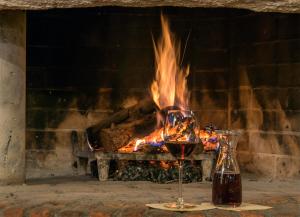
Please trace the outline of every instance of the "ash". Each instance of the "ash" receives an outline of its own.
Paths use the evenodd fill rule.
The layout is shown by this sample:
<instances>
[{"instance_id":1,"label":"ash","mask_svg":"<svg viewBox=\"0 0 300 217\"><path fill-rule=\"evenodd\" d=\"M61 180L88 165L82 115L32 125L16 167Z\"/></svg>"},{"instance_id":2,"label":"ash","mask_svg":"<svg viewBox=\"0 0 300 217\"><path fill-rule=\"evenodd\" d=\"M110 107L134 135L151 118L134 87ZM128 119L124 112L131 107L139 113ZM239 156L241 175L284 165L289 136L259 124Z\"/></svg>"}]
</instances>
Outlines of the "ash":
<instances>
[{"instance_id":1,"label":"ash","mask_svg":"<svg viewBox=\"0 0 300 217\"><path fill-rule=\"evenodd\" d=\"M178 181L178 168L176 163L172 162L160 162L138 161L127 161L125 165L118 168L115 172L111 173L111 179L119 181L149 181L157 183L169 183ZM184 161L183 174L183 182L186 183L197 182L202 181L201 161ZM164 163L164 167L160 164Z\"/></svg>"}]
</instances>

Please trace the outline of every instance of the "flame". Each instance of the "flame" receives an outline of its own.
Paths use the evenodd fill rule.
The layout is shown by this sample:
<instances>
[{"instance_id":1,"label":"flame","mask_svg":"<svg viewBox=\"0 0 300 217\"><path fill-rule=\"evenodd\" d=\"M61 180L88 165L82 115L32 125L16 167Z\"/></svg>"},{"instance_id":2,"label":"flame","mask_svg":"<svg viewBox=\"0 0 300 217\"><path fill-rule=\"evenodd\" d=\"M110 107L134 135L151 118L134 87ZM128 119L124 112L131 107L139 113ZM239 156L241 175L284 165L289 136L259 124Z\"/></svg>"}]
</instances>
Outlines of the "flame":
<instances>
[{"instance_id":1,"label":"flame","mask_svg":"<svg viewBox=\"0 0 300 217\"><path fill-rule=\"evenodd\" d=\"M145 140L143 139L137 139L135 143L133 151L136 152L138 150L138 146L143 143L145 143Z\"/></svg>"},{"instance_id":2,"label":"flame","mask_svg":"<svg viewBox=\"0 0 300 217\"><path fill-rule=\"evenodd\" d=\"M177 106L181 109L188 109L189 97L190 94L187 87L187 81L186 79L189 74L189 67L185 68L181 68L180 63L180 43L176 43L174 35L171 33L167 19L162 16L161 15L162 35L157 44L154 42L154 47L156 66L155 80L151 83L151 91L152 97L157 106L161 109L165 108L169 106Z\"/></svg>"},{"instance_id":3,"label":"flame","mask_svg":"<svg viewBox=\"0 0 300 217\"><path fill-rule=\"evenodd\" d=\"M134 139L129 142L126 146L121 147L117 152L126 153L136 152L143 148L144 145L163 144L163 128L160 128L153 131L153 132L146 136L142 139ZM216 132L215 131L209 132L205 130L200 130L198 134L203 144L205 152L206 151L213 151L217 149L219 145L218 137ZM167 148L164 146L162 146L161 149L162 152L168 152Z\"/></svg>"},{"instance_id":4,"label":"flame","mask_svg":"<svg viewBox=\"0 0 300 217\"><path fill-rule=\"evenodd\" d=\"M156 73L155 74L155 78L151 85L151 94L154 101L160 110L170 106L175 106L183 110L189 110L189 102L190 94L187 85L187 77L189 74L189 65L185 68L181 67L180 52L180 43L176 41L174 35L170 30L169 23L165 17L161 16L162 34L157 43L153 42L154 46ZM149 145L158 146L163 144L163 129L160 123L163 123L163 118L159 112L157 112L157 129L147 136L141 139L134 138L129 143L118 150L120 152L135 152L141 150L144 145ZM215 137L203 130L203 131L200 132L200 137L204 144L204 150L213 150L218 146L211 138ZM161 151L168 152L165 146L163 146ZM187 140L184 138L178 138L178 140Z\"/></svg>"}]
</instances>

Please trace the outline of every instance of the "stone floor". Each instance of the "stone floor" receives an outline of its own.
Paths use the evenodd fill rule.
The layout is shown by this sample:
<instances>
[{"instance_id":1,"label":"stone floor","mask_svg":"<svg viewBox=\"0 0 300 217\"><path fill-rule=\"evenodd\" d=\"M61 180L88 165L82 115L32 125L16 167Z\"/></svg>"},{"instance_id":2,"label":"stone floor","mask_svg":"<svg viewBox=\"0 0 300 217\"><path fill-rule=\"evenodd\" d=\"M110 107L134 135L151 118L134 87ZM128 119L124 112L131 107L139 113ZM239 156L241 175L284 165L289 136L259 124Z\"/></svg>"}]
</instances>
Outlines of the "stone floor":
<instances>
[{"instance_id":1,"label":"stone floor","mask_svg":"<svg viewBox=\"0 0 300 217\"><path fill-rule=\"evenodd\" d=\"M266 216L271 217L275 216L280 217L293 217L300 216L300 180L288 180L290 181L259 180L252 178L243 178L243 200L249 202L273 206L273 209L262 211L253 211L241 212L225 211L216 209L207 211L182 213L157 210L148 208L143 205L147 203L170 202L176 199L177 183L165 184L158 184L146 182L116 182L112 181L102 182L86 177L71 178L57 178L53 179L28 181L27 184L16 186L4 186L0 187L0 217L65 217L69 216L74 217L107 217L111 216L120 217L124 216L133 217L145 216L149 217L156 216L162 217L166 216L179 217L183 216L216 217L235 217L239 216L244 217L261 217ZM187 201L197 203L211 200L211 183L193 183L184 185L184 196Z\"/></svg>"}]
</instances>

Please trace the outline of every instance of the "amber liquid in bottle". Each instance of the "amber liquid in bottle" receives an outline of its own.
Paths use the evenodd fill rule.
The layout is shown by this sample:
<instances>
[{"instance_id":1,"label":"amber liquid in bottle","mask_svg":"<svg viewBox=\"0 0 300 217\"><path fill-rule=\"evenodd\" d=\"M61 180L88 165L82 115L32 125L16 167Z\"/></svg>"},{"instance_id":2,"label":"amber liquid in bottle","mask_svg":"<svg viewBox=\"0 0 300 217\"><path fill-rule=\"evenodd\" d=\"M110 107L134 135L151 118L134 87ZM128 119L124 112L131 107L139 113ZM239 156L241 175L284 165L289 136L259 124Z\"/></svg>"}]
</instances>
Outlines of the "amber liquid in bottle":
<instances>
[{"instance_id":1,"label":"amber liquid in bottle","mask_svg":"<svg viewBox=\"0 0 300 217\"><path fill-rule=\"evenodd\" d=\"M220 205L236 207L241 205L242 199L242 191L241 178L240 174L230 173L223 173L217 172L214 174L213 181L213 187L212 196L213 204L216 205Z\"/></svg>"}]
</instances>

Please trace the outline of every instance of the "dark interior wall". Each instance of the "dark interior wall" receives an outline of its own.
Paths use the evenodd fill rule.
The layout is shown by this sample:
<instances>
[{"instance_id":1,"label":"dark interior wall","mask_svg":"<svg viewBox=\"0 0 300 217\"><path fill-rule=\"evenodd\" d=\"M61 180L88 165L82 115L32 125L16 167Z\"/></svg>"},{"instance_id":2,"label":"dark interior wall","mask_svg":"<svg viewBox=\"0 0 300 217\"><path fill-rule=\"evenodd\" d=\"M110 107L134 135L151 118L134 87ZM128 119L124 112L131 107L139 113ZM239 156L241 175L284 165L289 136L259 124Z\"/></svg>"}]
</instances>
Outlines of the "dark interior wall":
<instances>
[{"instance_id":1,"label":"dark interior wall","mask_svg":"<svg viewBox=\"0 0 300 217\"><path fill-rule=\"evenodd\" d=\"M210 122L221 128L236 128L246 130L239 145L240 162L243 169L269 176L285 175L281 171L289 171L288 177L300 174L296 167L288 166L294 170L285 170L279 165L300 165L299 136L299 85L299 54L300 32L299 28L300 16L269 13L258 13L247 11L227 9L175 8L128 8L104 7L92 9L57 10L28 12L27 61L27 173L28 177L74 174L76 170L73 166L72 144L77 143L84 145L83 130L87 127L119 109L149 95L149 87L155 71L152 35L156 40L160 34L160 16L161 10L169 18L172 30L180 40L183 48L189 34L183 65L190 64L189 86L192 93L191 108L196 112L202 127ZM79 138L73 139L72 130L78 131Z\"/></svg>"},{"instance_id":2,"label":"dark interior wall","mask_svg":"<svg viewBox=\"0 0 300 217\"><path fill-rule=\"evenodd\" d=\"M300 133L300 118L299 114L300 104L300 73L299 69L300 53L300 16L296 14L255 13L251 13L246 15L239 15L232 17L230 30L231 34L230 41L231 60L230 67L230 83L229 101L230 111L229 115L231 128L236 128L247 129L239 146L241 164L243 169L272 177L276 176L281 178L295 176L299 177L300 173Z\"/></svg>"},{"instance_id":3,"label":"dark interior wall","mask_svg":"<svg viewBox=\"0 0 300 217\"><path fill-rule=\"evenodd\" d=\"M27 73L27 171L28 177L36 177L53 175L72 174L76 171L72 166L73 161L71 131L76 130L79 134L79 140L85 145L82 132L87 127L122 107L149 95L149 88L155 71L154 66L153 38L157 40L161 31L160 17L161 11L170 18L171 29L182 42L182 48L189 34L190 35L182 65L190 63L192 72L189 81L193 96L197 100L202 98L202 87L206 89L217 89L217 92L213 91L214 98L219 100L216 108L214 104L204 104L205 108L202 112L204 119L216 109L222 116L209 121L217 122L222 128L227 126L226 111L227 107L226 87L226 75L228 71L228 41L227 32L229 10L169 8L109 8L40 11L36 12L28 12ZM198 113L202 107L193 101L193 107Z\"/></svg>"}]
</instances>

